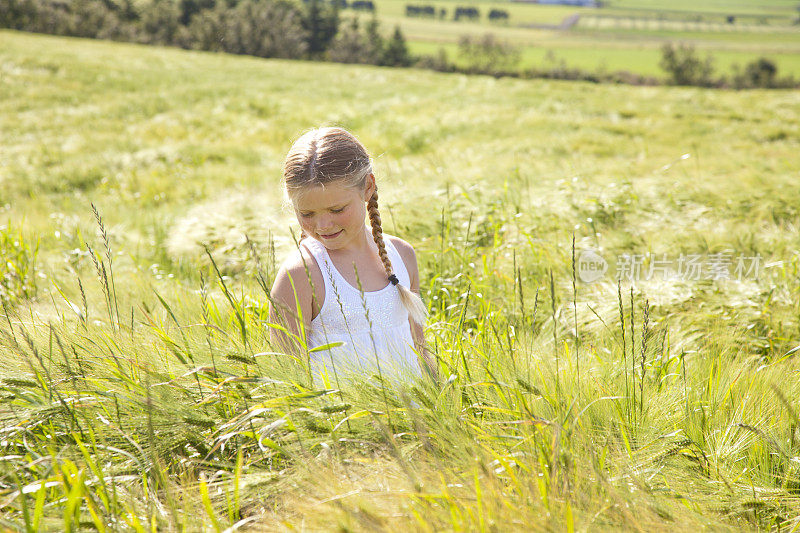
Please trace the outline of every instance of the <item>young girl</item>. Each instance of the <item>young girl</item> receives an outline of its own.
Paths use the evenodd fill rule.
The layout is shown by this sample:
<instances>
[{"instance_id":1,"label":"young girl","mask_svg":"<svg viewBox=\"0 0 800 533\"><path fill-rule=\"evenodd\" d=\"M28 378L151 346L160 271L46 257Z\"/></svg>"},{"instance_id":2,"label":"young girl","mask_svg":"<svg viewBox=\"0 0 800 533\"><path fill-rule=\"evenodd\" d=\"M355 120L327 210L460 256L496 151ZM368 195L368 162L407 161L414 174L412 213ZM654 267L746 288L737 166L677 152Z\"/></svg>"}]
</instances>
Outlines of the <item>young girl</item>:
<instances>
[{"instance_id":1,"label":"young girl","mask_svg":"<svg viewBox=\"0 0 800 533\"><path fill-rule=\"evenodd\" d=\"M347 372L379 371L386 375L422 374L417 354L422 354L428 371L435 376L435 366L425 351L422 328L426 311L419 297L419 275L414 249L401 239L383 233L378 206L378 194L370 158L364 147L353 135L341 128L321 128L307 132L292 145L284 165L284 184L301 228L299 252L287 260L278 272L272 290L271 321L285 326L291 334L305 339L308 349L331 345L311 352L311 363L316 375L327 373L332 378ZM273 330L273 338L287 351L296 352L300 350L290 335ZM364 223L368 214L370 229Z\"/></svg>"}]
</instances>

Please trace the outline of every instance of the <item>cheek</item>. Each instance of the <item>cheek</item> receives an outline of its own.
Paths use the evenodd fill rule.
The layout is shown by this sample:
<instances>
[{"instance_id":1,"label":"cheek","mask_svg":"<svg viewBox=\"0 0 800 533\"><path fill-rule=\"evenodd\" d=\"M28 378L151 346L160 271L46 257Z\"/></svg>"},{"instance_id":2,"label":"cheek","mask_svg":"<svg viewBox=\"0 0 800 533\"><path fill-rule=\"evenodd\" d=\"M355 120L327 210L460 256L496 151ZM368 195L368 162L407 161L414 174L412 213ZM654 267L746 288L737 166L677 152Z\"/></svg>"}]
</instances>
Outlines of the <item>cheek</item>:
<instances>
[{"instance_id":1,"label":"cheek","mask_svg":"<svg viewBox=\"0 0 800 533\"><path fill-rule=\"evenodd\" d=\"M366 208L363 206L356 206L348 212L347 216L351 224L363 224L366 216Z\"/></svg>"},{"instance_id":2,"label":"cheek","mask_svg":"<svg viewBox=\"0 0 800 533\"><path fill-rule=\"evenodd\" d=\"M357 215L352 212L348 212L338 215L336 220L339 225L347 226L351 226L355 224L357 220Z\"/></svg>"},{"instance_id":3,"label":"cheek","mask_svg":"<svg viewBox=\"0 0 800 533\"><path fill-rule=\"evenodd\" d=\"M307 230L312 229L313 225L312 220L301 217L299 215L295 218L297 218L299 224L302 229Z\"/></svg>"}]
</instances>

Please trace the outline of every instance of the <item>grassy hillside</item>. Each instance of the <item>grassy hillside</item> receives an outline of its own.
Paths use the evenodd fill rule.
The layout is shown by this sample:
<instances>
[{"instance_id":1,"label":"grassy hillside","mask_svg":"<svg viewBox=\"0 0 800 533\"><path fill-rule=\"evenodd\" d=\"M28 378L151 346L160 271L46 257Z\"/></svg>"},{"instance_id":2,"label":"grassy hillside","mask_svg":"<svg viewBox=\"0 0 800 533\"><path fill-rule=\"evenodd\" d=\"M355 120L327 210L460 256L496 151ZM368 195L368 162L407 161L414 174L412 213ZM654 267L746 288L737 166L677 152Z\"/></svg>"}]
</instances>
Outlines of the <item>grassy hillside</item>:
<instances>
[{"instance_id":1,"label":"grassy hillside","mask_svg":"<svg viewBox=\"0 0 800 533\"><path fill-rule=\"evenodd\" d=\"M800 382L799 190L800 96L796 91L715 91L692 88L630 87L445 75L424 71L266 60L0 31L0 275L4 305L0 322L0 524L30 530L364 530L687 530L796 529L800 523ZM278 179L284 153L302 130L324 124L345 125L374 155L385 227L415 245L429 317L426 336L438 360L442 382L388 383L373 375L335 383L311 383L305 358L276 353L270 345L266 294L276 264L292 247L293 214L284 207ZM719 254L732 256L731 279L614 279L625 254L641 255L645 270L658 259ZM609 262L609 272L590 284L573 278L573 235L576 255L591 249ZM758 273L733 274L736 256L761 258Z\"/></svg>"}]
</instances>

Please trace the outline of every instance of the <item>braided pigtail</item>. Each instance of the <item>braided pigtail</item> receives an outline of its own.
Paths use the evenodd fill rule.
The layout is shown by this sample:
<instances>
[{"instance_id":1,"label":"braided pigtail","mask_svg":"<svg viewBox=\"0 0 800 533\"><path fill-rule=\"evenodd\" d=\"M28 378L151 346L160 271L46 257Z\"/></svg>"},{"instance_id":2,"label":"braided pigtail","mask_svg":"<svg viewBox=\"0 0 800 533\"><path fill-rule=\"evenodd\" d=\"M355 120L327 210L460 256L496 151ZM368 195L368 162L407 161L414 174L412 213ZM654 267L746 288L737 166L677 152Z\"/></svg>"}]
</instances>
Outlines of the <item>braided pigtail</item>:
<instances>
[{"instance_id":1,"label":"braided pigtail","mask_svg":"<svg viewBox=\"0 0 800 533\"><path fill-rule=\"evenodd\" d=\"M414 322L420 325L424 325L426 314L426 309L420 297L408 288L399 283L398 277L394 274L391 262L386 251L381 224L381 219L378 208L378 195L376 186L375 191L367 203L367 211L371 226L373 238L378 248L380 258L384 266L387 276L391 283L397 287L400 297L402 303L409 313L409 315Z\"/></svg>"}]
</instances>

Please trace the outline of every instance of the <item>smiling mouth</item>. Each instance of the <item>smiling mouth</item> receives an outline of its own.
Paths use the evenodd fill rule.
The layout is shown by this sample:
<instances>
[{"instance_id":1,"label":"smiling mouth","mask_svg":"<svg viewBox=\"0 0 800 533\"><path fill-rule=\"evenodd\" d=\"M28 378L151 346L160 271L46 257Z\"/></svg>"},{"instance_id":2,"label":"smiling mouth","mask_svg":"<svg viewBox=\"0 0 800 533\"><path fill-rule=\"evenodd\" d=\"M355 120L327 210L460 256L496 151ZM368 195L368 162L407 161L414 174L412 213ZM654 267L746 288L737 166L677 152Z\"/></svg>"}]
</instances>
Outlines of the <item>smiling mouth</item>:
<instances>
[{"instance_id":1,"label":"smiling mouth","mask_svg":"<svg viewBox=\"0 0 800 533\"><path fill-rule=\"evenodd\" d=\"M325 239L330 239L334 238L340 234L344 230L340 230L337 232L332 234L324 235L320 234L321 237Z\"/></svg>"}]
</instances>

